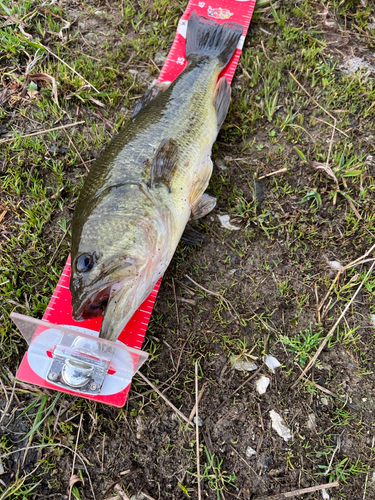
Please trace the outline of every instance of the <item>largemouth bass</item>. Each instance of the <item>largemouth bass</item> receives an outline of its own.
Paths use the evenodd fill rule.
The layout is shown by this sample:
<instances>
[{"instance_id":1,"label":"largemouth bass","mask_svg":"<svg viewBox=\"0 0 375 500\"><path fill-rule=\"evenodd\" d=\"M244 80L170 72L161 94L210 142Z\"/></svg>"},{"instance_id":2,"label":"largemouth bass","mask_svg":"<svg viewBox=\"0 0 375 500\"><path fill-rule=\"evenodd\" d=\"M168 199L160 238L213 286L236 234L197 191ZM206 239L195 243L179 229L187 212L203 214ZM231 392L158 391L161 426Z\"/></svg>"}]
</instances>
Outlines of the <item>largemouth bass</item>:
<instances>
[{"instance_id":1,"label":"largemouth bass","mask_svg":"<svg viewBox=\"0 0 375 500\"><path fill-rule=\"evenodd\" d=\"M197 15L194 10L189 19L186 37L186 49L187 67L167 89L157 87L146 93L129 122L96 160L84 183L74 212L72 230L72 269L70 285L74 318L83 320L104 315L100 336L112 341L116 340L131 317L150 293L170 262L188 221L203 216L214 208L216 199L204 193L212 173L211 149L229 108L231 90L225 77L218 80L219 73L226 67L233 55L243 30L242 26L236 23L221 23Z\"/></svg>"}]
</instances>

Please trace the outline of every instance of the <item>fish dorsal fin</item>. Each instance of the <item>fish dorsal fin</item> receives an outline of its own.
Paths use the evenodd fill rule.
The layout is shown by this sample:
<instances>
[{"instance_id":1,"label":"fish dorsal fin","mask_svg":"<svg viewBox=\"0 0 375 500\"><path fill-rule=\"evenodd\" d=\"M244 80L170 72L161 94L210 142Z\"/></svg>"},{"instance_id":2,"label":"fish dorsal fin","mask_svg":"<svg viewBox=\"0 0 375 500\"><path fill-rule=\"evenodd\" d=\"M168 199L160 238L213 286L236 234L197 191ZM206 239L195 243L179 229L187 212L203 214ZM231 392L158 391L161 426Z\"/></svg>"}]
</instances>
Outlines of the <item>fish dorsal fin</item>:
<instances>
[{"instance_id":1,"label":"fish dorsal fin","mask_svg":"<svg viewBox=\"0 0 375 500\"><path fill-rule=\"evenodd\" d=\"M192 208L192 212L191 215L190 220L195 220L200 218L206 215L214 209L216 205L217 199L205 193L201 197Z\"/></svg>"},{"instance_id":2,"label":"fish dorsal fin","mask_svg":"<svg viewBox=\"0 0 375 500\"><path fill-rule=\"evenodd\" d=\"M148 89L146 91L142 98L138 101L132 113L131 120L133 120L138 113L157 97L161 92L163 92L170 86L171 82L163 82L161 83L157 83Z\"/></svg>"},{"instance_id":3,"label":"fish dorsal fin","mask_svg":"<svg viewBox=\"0 0 375 500\"><path fill-rule=\"evenodd\" d=\"M164 184L171 191L171 185L174 173L177 167L178 157L179 152L177 142L172 138L162 140L154 156L151 168L151 188L158 184Z\"/></svg>"},{"instance_id":4,"label":"fish dorsal fin","mask_svg":"<svg viewBox=\"0 0 375 500\"><path fill-rule=\"evenodd\" d=\"M194 208L201 198L209 182L212 172L213 166L211 158L207 155L204 160L204 164L200 167L198 171L195 175L190 194L190 205L193 212L194 212Z\"/></svg>"},{"instance_id":5,"label":"fish dorsal fin","mask_svg":"<svg viewBox=\"0 0 375 500\"><path fill-rule=\"evenodd\" d=\"M226 77L222 77L218 82L215 89L214 102L214 106L216 111L217 121L217 130L219 131L222 126L228 112L229 107L231 98L231 88Z\"/></svg>"}]
</instances>

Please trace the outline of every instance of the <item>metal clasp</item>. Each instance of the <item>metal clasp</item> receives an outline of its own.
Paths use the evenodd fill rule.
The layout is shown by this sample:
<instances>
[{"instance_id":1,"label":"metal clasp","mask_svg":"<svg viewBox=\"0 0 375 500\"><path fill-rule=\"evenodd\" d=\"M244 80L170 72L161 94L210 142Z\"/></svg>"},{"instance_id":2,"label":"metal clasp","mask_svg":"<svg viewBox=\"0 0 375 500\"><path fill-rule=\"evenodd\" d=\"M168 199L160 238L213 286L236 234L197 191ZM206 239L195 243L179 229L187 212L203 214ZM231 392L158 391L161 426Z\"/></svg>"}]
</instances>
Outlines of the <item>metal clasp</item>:
<instances>
[{"instance_id":1,"label":"metal clasp","mask_svg":"<svg viewBox=\"0 0 375 500\"><path fill-rule=\"evenodd\" d=\"M56 346L52 351L52 361L46 378L53 383L71 390L77 390L81 393L96 395L100 393L105 378L109 368L109 361L102 359L100 355L100 344L93 339L91 340L81 337L75 338L72 343L71 336L64 335L60 344Z\"/></svg>"}]
</instances>

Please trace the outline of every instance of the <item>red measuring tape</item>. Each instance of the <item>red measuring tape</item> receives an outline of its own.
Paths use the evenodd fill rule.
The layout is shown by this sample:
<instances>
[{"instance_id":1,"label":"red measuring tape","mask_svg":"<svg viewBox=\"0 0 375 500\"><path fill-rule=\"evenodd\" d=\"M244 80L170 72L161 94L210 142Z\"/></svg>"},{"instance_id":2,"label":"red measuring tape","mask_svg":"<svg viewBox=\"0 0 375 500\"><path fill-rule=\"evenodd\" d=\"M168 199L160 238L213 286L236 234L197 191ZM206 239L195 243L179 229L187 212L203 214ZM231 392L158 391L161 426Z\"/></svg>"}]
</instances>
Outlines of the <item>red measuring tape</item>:
<instances>
[{"instance_id":1,"label":"red measuring tape","mask_svg":"<svg viewBox=\"0 0 375 500\"><path fill-rule=\"evenodd\" d=\"M95 338L100 330L102 318L76 322L72 316L71 296L69 288L71 262L69 257L41 321L21 315L12 313L12 318L30 344L16 375L19 380L47 388L57 390L111 405L120 407L125 404L132 377L146 359L148 355L141 350L146 331L160 285L161 278L150 295L135 313L120 335L116 344ZM185 42L188 20L191 13L195 10L199 15L214 19L219 23L236 22L244 27L243 34L231 62L221 74L231 83L240 55L253 12L256 0L220 0L212 7L203 1L191 0L188 5L178 24L177 33L171 49L159 77L158 82L173 81L186 67ZM70 388L53 381L58 378L62 364L61 360L65 360L65 381L73 374L76 382L81 378L83 383L86 375L90 377L89 387ZM100 356L96 355L92 349L93 344L100 344ZM84 352L87 358L92 360L92 366L79 357Z\"/></svg>"}]
</instances>

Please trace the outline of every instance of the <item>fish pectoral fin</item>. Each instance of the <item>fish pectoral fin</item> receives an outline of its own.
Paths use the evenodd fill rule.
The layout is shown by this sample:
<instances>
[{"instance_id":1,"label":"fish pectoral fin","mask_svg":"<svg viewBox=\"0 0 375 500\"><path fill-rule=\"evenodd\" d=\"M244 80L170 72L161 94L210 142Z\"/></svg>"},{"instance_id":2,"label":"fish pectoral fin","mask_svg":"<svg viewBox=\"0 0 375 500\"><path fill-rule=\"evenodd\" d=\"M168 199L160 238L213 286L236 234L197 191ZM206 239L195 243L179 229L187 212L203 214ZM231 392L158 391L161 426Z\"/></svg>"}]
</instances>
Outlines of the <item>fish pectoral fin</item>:
<instances>
[{"instance_id":1,"label":"fish pectoral fin","mask_svg":"<svg viewBox=\"0 0 375 500\"><path fill-rule=\"evenodd\" d=\"M205 193L201 197L192 208L192 212L191 215L190 220L195 220L200 218L206 215L213 210L216 205L217 199Z\"/></svg>"},{"instance_id":2,"label":"fish pectoral fin","mask_svg":"<svg viewBox=\"0 0 375 500\"><path fill-rule=\"evenodd\" d=\"M177 143L173 138L163 139L154 156L151 168L151 188L158 184L164 184L170 191L173 177L177 167L178 155L179 151Z\"/></svg>"},{"instance_id":3,"label":"fish pectoral fin","mask_svg":"<svg viewBox=\"0 0 375 500\"><path fill-rule=\"evenodd\" d=\"M226 77L222 77L218 82L215 89L214 100L214 106L216 111L217 121L217 130L219 131L223 124L225 119L228 112L229 107L231 98L231 87Z\"/></svg>"},{"instance_id":4,"label":"fish pectoral fin","mask_svg":"<svg viewBox=\"0 0 375 500\"><path fill-rule=\"evenodd\" d=\"M190 246L194 246L200 243L203 243L205 239L205 236L197 230L188 224L187 225L181 237L181 240L186 244Z\"/></svg>"},{"instance_id":5,"label":"fish pectoral fin","mask_svg":"<svg viewBox=\"0 0 375 500\"><path fill-rule=\"evenodd\" d=\"M204 159L205 163L203 167L199 168L197 173L195 175L190 194L190 205L192 211L194 206L198 203L203 194L206 189L212 174L213 166L211 158L208 156Z\"/></svg>"},{"instance_id":6,"label":"fish pectoral fin","mask_svg":"<svg viewBox=\"0 0 375 500\"><path fill-rule=\"evenodd\" d=\"M145 94L143 96L137 103L132 114L131 119L132 121L137 114L151 102L161 93L163 92L170 86L171 82L160 82L162 83L157 83L150 88L146 90Z\"/></svg>"}]
</instances>

